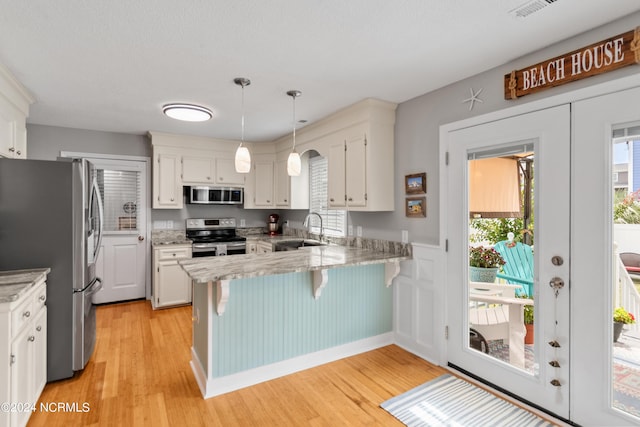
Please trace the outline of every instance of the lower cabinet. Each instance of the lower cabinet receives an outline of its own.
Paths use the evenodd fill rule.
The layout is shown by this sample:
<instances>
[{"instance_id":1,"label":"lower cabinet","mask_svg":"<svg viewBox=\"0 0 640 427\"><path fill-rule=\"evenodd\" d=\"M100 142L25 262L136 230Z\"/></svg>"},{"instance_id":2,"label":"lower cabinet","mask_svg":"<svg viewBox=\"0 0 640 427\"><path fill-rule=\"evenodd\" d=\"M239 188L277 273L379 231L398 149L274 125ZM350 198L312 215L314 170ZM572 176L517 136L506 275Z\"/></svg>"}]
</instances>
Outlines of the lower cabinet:
<instances>
[{"instance_id":1,"label":"lower cabinet","mask_svg":"<svg viewBox=\"0 0 640 427\"><path fill-rule=\"evenodd\" d=\"M152 305L154 309L189 304L192 300L192 293L191 280L187 274L178 263L179 260L192 258L191 245L172 245L154 249L153 282L153 288Z\"/></svg>"},{"instance_id":2,"label":"lower cabinet","mask_svg":"<svg viewBox=\"0 0 640 427\"><path fill-rule=\"evenodd\" d=\"M273 247L272 243L263 241L258 241L257 246L257 252L260 253L268 253L273 251Z\"/></svg>"},{"instance_id":3,"label":"lower cabinet","mask_svg":"<svg viewBox=\"0 0 640 427\"><path fill-rule=\"evenodd\" d=\"M26 426L33 409L37 409L37 402L46 382L47 348L47 309L45 305L46 299L46 285L43 279L17 300L7 303L0 304L0 336L7 335L9 345L5 347L0 358L8 362L0 371L0 403L9 404L8 410L0 410L0 426L21 427Z\"/></svg>"}]
</instances>

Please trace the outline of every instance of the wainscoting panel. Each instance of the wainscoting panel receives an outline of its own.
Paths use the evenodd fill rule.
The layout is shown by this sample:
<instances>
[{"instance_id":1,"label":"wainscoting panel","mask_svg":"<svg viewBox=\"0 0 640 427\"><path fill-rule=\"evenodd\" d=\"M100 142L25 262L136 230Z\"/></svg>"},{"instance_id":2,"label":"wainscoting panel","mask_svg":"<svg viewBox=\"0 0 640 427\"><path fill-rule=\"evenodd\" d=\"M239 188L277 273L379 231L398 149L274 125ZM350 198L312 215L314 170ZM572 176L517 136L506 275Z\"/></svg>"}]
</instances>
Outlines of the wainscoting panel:
<instances>
[{"instance_id":1,"label":"wainscoting panel","mask_svg":"<svg viewBox=\"0 0 640 427\"><path fill-rule=\"evenodd\" d=\"M393 290L384 285L384 264L367 266L331 269L328 276L328 282L318 299L313 298L312 273L298 273L233 280L230 284L230 296L224 313L221 317L214 314L210 322L212 330L212 370L209 376L215 378L290 359L295 357L391 332L392 328Z\"/></svg>"},{"instance_id":2,"label":"wainscoting panel","mask_svg":"<svg viewBox=\"0 0 640 427\"><path fill-rule=\"evenodd\" d=\"M445 299L445 291L442 278L444 257L444 251L437 246L413 243L413 259L402 263L400 275L394 280L394 339L398 345L435 364L442 364L446 362L445 322L446 318Z\"/></svg>"}]
</instances>

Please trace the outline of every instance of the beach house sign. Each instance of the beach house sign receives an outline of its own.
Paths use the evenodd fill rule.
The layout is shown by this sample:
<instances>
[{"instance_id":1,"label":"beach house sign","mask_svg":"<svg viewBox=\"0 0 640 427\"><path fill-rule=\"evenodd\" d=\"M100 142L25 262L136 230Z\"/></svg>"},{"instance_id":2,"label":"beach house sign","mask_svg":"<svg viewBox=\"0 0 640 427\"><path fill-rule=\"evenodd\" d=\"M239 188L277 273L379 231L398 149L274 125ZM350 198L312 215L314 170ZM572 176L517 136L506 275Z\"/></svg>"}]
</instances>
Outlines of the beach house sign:
<instances>
[{"instance_id":1,"label":"beach house sign","mask_svg":"<svg viewBox=\"0 0 640 427\"><path fill-rule=\"evenodd\" d=\"M504 93L507 100L514 99L546 89L618 69L633 64L640 63L640 26L636 29L571 52L510 73L504 76Z\"/></svg>"}]
</instances>

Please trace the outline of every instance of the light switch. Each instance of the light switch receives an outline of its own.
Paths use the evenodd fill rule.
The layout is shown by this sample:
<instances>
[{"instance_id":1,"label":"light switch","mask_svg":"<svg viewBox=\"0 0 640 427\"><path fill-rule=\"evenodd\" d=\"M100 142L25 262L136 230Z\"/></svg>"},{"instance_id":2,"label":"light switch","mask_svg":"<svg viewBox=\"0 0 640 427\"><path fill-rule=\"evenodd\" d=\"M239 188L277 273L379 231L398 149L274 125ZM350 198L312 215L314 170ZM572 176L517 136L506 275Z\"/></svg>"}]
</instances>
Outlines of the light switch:
<instances>
[{"instance_id":1,"label":"light switch","mask_svg":"<svg viewBox=\"0 0 640 427\"><path fill-rule=\"evenodd\" d=\"M357 226L356 230L357 236L358 237L362 237L362 226Z\"/></svg>"},{"instance_id":2,"label":"light switch","mask_svg":"<svg viewBox=\"0 0 640 427\"><path fill-rule=\"evenodd\" d=\"M349 225L348 228L348 236L353 236L354 232L353 227L353 225Z\"/></svg>"},{"instance_id":3,"label":"light switch","mask_svg":"<svg viewBox=\"0 0 640 427\"><path fill-rule=\"evenodd\" d=\"M409 240L408 235L408 230L402 230L402 243L408 243Z\"/></svg>"}]
</instances>

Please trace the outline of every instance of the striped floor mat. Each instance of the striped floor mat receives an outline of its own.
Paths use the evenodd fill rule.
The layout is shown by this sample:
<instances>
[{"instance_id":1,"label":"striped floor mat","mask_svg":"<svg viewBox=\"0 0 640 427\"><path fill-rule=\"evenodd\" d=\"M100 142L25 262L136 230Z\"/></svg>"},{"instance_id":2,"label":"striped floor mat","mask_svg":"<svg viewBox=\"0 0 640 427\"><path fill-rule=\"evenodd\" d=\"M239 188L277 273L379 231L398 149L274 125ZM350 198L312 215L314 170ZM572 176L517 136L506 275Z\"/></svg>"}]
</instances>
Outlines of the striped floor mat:
<instances>
[{"instance_id":1,"label":"striped floor mat","mask_svg":"<svg viewBox=\"0 0 640 427\"><path fill-rule=\"evenodd\" d=\"M490 426L494 427L507 426L511 427L538 426L553 426L536 415L514 405L468 382L449 374L446 374L384 402L380 406L407 426L427 426L434 427L451 426L470 427L474 426L483 427Z\"/></svg>"}]
</instances>

